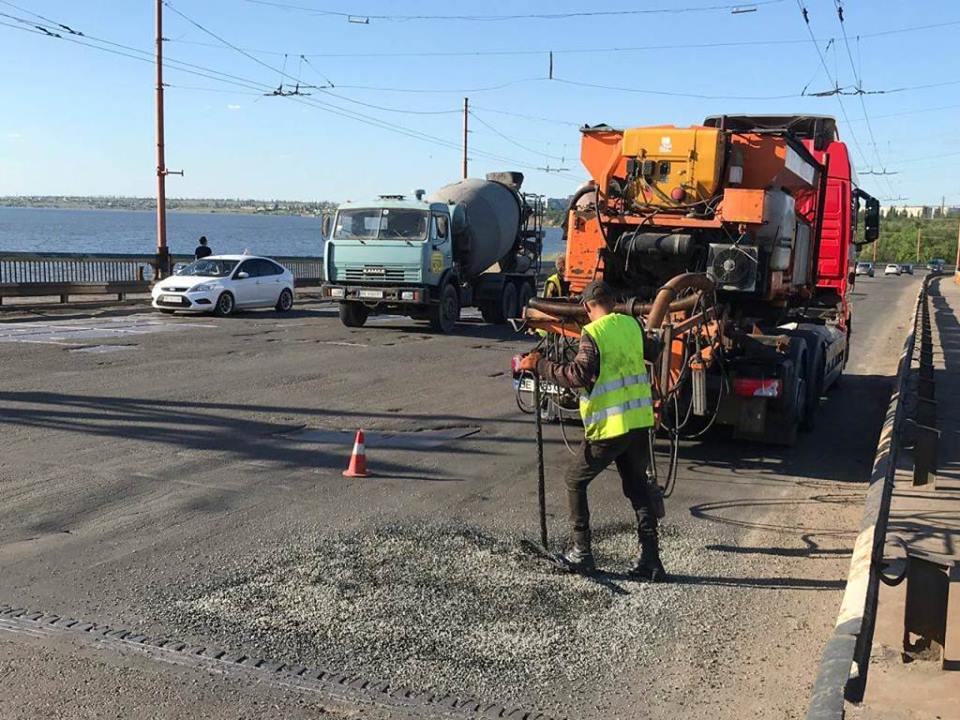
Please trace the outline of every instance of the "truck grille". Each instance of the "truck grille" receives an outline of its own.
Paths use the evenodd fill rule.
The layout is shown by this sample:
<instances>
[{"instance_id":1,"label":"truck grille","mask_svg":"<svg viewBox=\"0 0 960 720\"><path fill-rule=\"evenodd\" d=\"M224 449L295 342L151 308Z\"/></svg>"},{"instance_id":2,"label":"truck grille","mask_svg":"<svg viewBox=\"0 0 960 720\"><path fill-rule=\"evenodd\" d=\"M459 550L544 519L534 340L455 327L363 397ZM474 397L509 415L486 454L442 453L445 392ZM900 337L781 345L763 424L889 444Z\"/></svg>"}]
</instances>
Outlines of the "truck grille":
<instances>
[{"instance_id":1,"label":"truck grille","mask_svg":"<svg viewBox=\"0 0 960 720\"><path fill-rule=\"evenodd\" d=\"M346 282L416 283L422 281L421 270L418 265L371 265L355 266L349 265L342 268L342 274L338 272L338 280Z\"/></svg>"}]
</instances>

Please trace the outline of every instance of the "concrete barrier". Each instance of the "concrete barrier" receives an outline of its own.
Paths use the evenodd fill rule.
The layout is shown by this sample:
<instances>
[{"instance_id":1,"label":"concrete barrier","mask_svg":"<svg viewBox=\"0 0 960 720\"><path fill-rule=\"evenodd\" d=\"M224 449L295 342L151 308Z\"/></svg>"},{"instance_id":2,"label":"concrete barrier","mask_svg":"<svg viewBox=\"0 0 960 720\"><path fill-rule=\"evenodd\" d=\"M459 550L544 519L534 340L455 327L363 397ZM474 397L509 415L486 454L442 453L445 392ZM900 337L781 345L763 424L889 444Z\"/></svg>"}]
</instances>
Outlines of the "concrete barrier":
<instances>
[{"instance_id":1,"label":"concrete barrier","mask_svg":"<svg viewBox=\"0 0 960 720\"><path fill-rule=\"evenodd\" d=\"M884 547L902 432L906 422L905 398L916 346L920 319L927 302L927 286L932 274L924 278L917 299L910 329L905 339L898 366L896 381L882 429L872 470L859 533L854 546L845 590L834 631L824 650L808 707L807 720L839 720L844 718L846 701L857 702L862 700L865 690L876 616L880 577L883 566Z\"/></svg>"}]
</instances>

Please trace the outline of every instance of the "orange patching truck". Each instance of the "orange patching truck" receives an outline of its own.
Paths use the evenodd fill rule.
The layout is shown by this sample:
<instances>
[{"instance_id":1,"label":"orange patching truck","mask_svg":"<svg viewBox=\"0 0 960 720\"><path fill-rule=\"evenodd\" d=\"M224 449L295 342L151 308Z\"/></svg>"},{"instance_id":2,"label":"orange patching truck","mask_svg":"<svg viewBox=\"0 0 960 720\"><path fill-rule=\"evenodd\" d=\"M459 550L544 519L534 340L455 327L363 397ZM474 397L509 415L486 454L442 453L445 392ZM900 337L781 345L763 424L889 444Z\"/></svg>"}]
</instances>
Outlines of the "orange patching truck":
<instances>
[{"instance_id":1,"label":"orange patching truck","mask_svg":"<svg viewBox=\"0 0 960 720\"><path fill-rule=\"evenodd\" d=\"M736 437L788 445L795 442L798 430L812 428L822 394L842 376L851 338L852 312L848 297L852 283L851 262L855 249L879 237L879 203L858 187L846 145L838 139L835 119L822 116L720 116L708 117L702 125L690 127L659 126L617 129L607 126L583 127L581 159L591 178L572 196L565 221L567 298L532 299L525 310L527 326L548 332L543 347L553 357L570 356L585 318L575 295L595 278L603 278L619 294L619 311L635 315L650 333L658 334L664 351L652 371L660 424L680 438L696 436L715 424L728 426ZM547 403L559 411L574 409L577 398L559 388L545 388ZM864 202L862 238L857 235L860 202Z\"/></svg>"}]
</instances>

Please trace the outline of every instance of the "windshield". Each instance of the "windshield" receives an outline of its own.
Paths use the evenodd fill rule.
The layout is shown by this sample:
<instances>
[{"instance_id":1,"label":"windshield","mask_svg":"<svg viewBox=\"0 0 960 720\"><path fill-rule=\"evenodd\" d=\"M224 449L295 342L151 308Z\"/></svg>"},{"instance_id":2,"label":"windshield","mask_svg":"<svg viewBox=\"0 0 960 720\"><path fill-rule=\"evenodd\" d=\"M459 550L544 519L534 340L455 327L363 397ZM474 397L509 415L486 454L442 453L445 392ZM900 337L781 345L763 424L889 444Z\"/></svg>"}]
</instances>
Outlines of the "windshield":
<instances>
[{"instance_id":1,"label":"windshield","mask_svg":"<svg viewBox=\"0 0 960 720\"><path fill-rule=\"evenodd\" d=\"M870 266L869 263L859 263L857 268L864 269L869 269Z\"/></svg>"},{"instance_id":2,"label":"windshield","mask_svg":"<svg viewBox=\"0 0 960 720\"><path fill-rule=\"evenodd\" d=\"M176 272L176 275L185 276L212 277L228 277L239 262L235 260L209 259L201 259L189 264Z\"/></svg>"},{"instance_id":3,"label":"windshield","mask_svg":"<svg viewBox=\"0 0 960 720\"><path fill-rule=\"evenodd\" d=\"M338 213L336 226L333 234L334 239L377 239L426 240L430 214L424 211L408 209L368 208L353 210L342 210Z\"/></svg>"}]
</instances>

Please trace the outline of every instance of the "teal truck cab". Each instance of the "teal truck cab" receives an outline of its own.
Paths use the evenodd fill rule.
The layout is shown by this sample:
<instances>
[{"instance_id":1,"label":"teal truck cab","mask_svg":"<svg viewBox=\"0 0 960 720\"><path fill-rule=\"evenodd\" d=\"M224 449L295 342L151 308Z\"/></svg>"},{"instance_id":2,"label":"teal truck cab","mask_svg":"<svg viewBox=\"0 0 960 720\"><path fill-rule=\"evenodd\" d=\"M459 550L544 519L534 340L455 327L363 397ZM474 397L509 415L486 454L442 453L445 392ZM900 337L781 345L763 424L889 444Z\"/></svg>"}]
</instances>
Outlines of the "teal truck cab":
<instances>
[{"instance_id":1,"label":"teal truck cab","mask_svg":"<svg viewBox=\"0 0 960 720\"><path fill-rule=\"evenodd\" d=\"M451 333L463 307L478 306L485 321L499 324L518 315L519 309L535 294L542 242L542 199L518 192L522 177L519 173L496 173L483 180L469 179L446 186L425 199L421 190L413 197L386 194L370 202L346 202L338 208L332 223L325 219L325 235L323 296L338 303L341 322L348 327L362 327L371 314L392 313L429 321L435 329Z\"/></svg>"}]
</instances>

